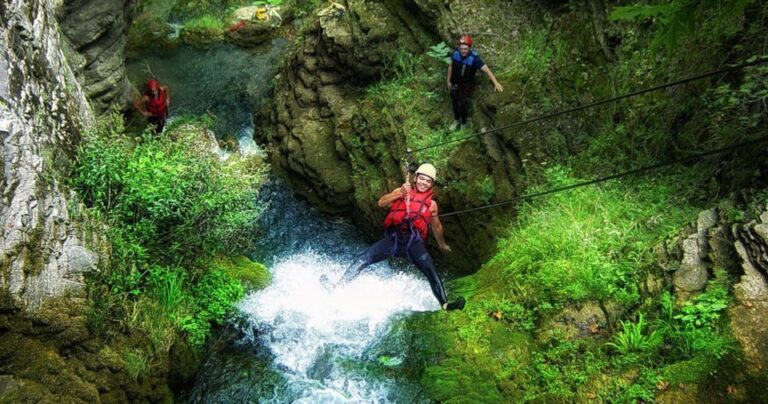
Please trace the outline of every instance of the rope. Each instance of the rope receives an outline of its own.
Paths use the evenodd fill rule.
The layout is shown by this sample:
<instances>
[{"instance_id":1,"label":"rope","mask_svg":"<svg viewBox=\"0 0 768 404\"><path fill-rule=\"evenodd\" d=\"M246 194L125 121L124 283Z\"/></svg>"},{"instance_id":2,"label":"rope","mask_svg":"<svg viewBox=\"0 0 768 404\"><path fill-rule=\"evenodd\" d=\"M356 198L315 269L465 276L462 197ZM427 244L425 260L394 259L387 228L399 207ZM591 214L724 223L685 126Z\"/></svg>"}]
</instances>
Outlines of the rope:
<instances>
[{"instance_id":1,"label":"rope","mask_svg":"<svg viewBox=\"0 0 768 404\"><path fill-rule=\"evenodd\" d=\"M553 118L558 116L591 108L602 105L666 88L683 84L704 78L721 74L768 62L768 58L756 58L756 59L734 66L693 76L675 81L625 94L615 97L579 106L572 108L538 116L530 119L520 121L504 126L477 133L464 137L430 145L420 148L411 150L410 153L415 153L429 149L442 146L453 143L460 142L483 135L544 120Z\"/></svg>"},{"instance_id":2,"label":"rope","mask_svg":"<svg viewBox=\"0 0 768 404\"><path fill-rule=\"evenodd\" d=\"M627 171L569 185L531 194L521 196L511 199L495 203L467 209L441 214L437 217L446 217L505 205L519 201L548 195L612 180L677 164L697 160L709 156L759 144L768 141L768 135L754 140L733 145L693 155L688 157L667 162L659 163L634 169Z\"/></svg>"}]
</instances>

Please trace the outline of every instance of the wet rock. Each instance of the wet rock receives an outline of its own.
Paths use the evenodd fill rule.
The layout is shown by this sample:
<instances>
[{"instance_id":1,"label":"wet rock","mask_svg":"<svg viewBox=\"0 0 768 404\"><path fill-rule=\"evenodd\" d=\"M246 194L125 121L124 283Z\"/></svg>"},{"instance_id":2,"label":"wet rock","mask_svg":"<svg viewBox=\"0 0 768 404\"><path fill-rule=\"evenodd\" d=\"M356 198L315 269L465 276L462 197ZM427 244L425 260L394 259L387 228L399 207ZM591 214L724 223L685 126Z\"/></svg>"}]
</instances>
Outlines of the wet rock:
<instances>
[{"instance_id":1,"label":"wet rock","mask_svg":"<svg viewBox=\"0 0 768 404\"><path fill-rule=\"evenodd\" d=\"M114 104L125 108L130 102L132 89L127 79L124 63L128 27L138 2L134 0L65 0L59 16L62 31L75 51L84 57L85 62L75 73L83 83L85 91L97 112L105 112Z\"/></svg>"},{"instance_id":2,"label":"wet rock","mask_svg":"<svg viewBox=\"0 0 768 404\"><path fill-rule=\"evenodd\" d=\"M83 2L68 3L66 11L57 9L62 3L36 0L32 5L28 2L12 2L6 7L1 8L0 45L0 65L13 66L0 87L5 102L0 109L0 129L3 139L4 194L7 198L0 221L3 229L2 282L0 288L5 306L34 312L49 298L67 295L77 297L84 293L84 272L92 270L95 264L92 252L104 239L95 228L88 232L91 246L85 245L86 229L69 218L70 207L76 205L51 173L59 169L63 156L72 151L82 131L93 124L94 116L85 95L67 62L65 52L68 42L60 33L55 16L71 12ZM97 6L99 18L86 26L96 30L107 30L111 26L102 14L106 6ZM99 34L82 32L83 47L91 38L101 38ZM10 44L15 45L13 50L7 48ZM23 31L28 35L14 35ZM35 115L34 122L28 118Z\"/></svg>"},{"instance_id":3,"label":"wet rock","mask_svg":"<svg viewBox=\"0 0 768 404\"><path fill-rule=\"evenodd\" d=\"M367 133L355 133L351 121L358 107L359 88L368 84L380 76L386 60L391 59L400 45L415 51L419 50L421 26L404 26L396 10L401 7L382 3L356 0L342 4L336 3L323 6L307 22L301 35L303 39L285 63L277 80L273 108L265 113L274 126L270 128L261 128L256 135L276 146L271 156L273 162L285 169L298 193L320 206L324 211L337 212L348 210L353 204L353 173L346 150L348 141Z\"/></svg>"},{"instance_id":4,"label":"wet rock","mask_svg":"<svg viewBox=\"0 0 768 404\"><path fill-rule=\"evenodd\" d=\"M742 264L743 274L738 282L734 287L734 293L738 300L743 302L759 300L762 301L768 300L768 283L764 274L765 269L761 272L758 266L756 266L748 248L748 244L742 240L735 241L735 248L742 260Z\"/></svg>"},{"instance_id":5,"label":"wet rock","mask_svg":"<svg viewBox=\"0 0 768 404\"><path fill-rule=\"evenodd\" d=\"M715 226L718 222L719 218L718 216L718 212L716 208L713 208L708 210L702 211L698 214L697 223L697 231L700 232Z\"/></svg>"},{"instance_id":6,"label":"wet rock","mask_svg":"<svg viewBox=\"0 0 768 404\"><path fill-rule=\"evenodd\" d=\"M73 245L65 249L63 253L63 259L66 263L66 266L71 273L92 273L98 271L99 256L90 250L78 245Z\"/></svg>"},{"instance_id":7,"label":"wet rock","mask_svg":"<svg viewBox=\"0 0 768 404\"><path fill-rule=\"evenodd\" d=\"M265 22L245 22L241 25L240 23L236 23L230 26L228 30L224 33L226 39L236 45L243 47L254 47L262 44L271 39L274 33L274 30L272 26Z\"/></svg>"},{"instance_id":8,"label":"wet rock","mask_svg":"<svg viewBox=\"0 0 768 404\"><path fill-rule=\"evenodd\" d=\"M546 340L556 335L561 335L568 339L581 338L593 336L603 330L608 328L608 324L606 314L603 310L597 303L588 302L580 305L567 307L547 321L547 324L541 327L538 337L541 340Z\"/></svg>"},{"instance_id":9,"label":"wet rock","mask_svg":"<svg viewBox=\"0 0 768 404\"><path fill-rule=\"evenodd\" d=\"M680 292L685 292L680 295L684 300L686 294L702 291L705 287L709 278L711 269L711 262L708 257L709 251L708 232L711 227L715 226L718 220L717 212L715 209L699 212L696 230L682 241L681 249L682 253L682 258L679 267L674 273L673 278L674 287Z\"/></svg>"},{"instance_id":10,"label":"wet rock","mask_svg":"<svg viewBox=\"0 0 768 404\"><path fill-rule=\"evenodd\" d=\"M754 373L764 372L768 365L768 324L765 320L768 316L768 302L764 300L762 301L754 302L747 306L742 304L731 306L728 310L731 328L734 336L738 341L742 348L746 359L748 370Z\"/></svg>"}]
</instances>

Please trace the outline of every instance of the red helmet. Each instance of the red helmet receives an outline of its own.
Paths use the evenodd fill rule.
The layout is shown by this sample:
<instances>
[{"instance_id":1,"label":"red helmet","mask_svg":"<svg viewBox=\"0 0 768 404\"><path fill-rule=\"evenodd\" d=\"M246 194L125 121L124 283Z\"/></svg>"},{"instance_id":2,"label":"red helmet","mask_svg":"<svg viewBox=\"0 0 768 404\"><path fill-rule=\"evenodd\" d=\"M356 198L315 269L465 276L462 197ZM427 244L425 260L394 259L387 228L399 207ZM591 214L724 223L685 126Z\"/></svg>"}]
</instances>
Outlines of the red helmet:
<instances>
[{"instance_id":1,"label":"red helmet","mask_svg":"<svg viewBox=\"0 0 768 404\"><path fill-rule=\"evenodd\" d=\"M459 44L465 44L471 47L473 42L472 43L472 38L467 34L463 35L459 38Z\"/></svg>"},{"instance_id":2,"label":"red helmet","mask_svg":"<svg viewBox=\"0 0 768 404\"><path fill-rule=\"evenodd\" d=\"M153 91L158 90L160 89L160 85L158 81L154 79L149 79L146 85L148 89L148 90Z\"/></svg>"}]
</instances>

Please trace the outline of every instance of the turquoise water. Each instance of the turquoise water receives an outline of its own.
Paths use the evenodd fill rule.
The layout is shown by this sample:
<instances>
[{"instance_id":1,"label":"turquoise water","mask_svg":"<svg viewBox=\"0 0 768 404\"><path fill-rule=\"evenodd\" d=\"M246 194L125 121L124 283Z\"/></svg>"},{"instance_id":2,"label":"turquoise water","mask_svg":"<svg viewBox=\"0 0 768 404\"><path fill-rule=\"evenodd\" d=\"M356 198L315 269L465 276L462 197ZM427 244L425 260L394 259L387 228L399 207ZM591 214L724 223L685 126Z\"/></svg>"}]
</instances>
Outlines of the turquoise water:
<instances>
[{"instance_id":1,"label":"turquoise water","mask_svg":"<svg viewBox=\"0 0 768 404\"><path fill-rule=\"evenodd\" d=\"M287 43L285 39L279 38L260 47L249 49L238 48L226 43L221 43L209 49L203 49L180 45L174 49L161 52L147 53L138 58L127 60L126 65L129 79L140 91L144 91L146 81L153 77L169 87L172 102L169 111L169 119L183 115L196 115L209 114L215 117L214 131L219 138L229 134L237 136L243 129L254 126L252 113L267 94L270 83L274 75L278 58Z\"/></svg>"}]
</instances>

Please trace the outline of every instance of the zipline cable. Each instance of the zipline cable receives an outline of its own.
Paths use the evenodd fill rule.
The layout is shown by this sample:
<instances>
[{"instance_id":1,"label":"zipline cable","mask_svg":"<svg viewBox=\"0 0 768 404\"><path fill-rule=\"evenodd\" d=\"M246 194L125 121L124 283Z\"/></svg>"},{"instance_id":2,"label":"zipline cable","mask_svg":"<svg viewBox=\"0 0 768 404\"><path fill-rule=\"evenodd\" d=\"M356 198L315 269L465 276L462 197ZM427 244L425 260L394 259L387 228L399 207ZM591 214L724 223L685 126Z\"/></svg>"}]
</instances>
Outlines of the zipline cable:
<instances>
[{"instance_id":1,"label":"zipline cable","mask_svg":"<svg viewBox=\"0 0 768 404\"><path fill-rule=\"evenodd\" d=\"M762 64L768 62L768 58L756 58L756 59L737 65L722 69L688 77L683 79L644 89L639 90L629 93L564 110L553 112L529 119L520 121L504 126L480 132L460 138L438 143L407 151L406 155L415 153L429 149L463 141L483 135L532 123L553 118L562 115L587 109L654 91L687 83L708 77L730 72L748 67Z\"/></svg>"},{"instance_id":2,"label":"zipline cable","mask_svg":"<svg viewBox=\"0 0 768 404\"><path fill-rule=\"evenodd\" d=\"M667 162L659 163L634 169L627 171L573 184L566 186L526 195L495 203L467 209L440 214L437 217L447 217L510 204L519 201L548 195L603 182L665 167L681 163L687 162L722 153L746 147L756 145L768 141L768 135L751 141L741 143L693 155L688 157Z\"/></svg>"}]
</instances>

